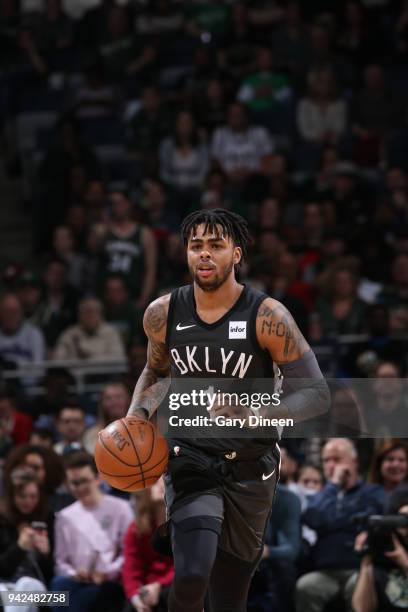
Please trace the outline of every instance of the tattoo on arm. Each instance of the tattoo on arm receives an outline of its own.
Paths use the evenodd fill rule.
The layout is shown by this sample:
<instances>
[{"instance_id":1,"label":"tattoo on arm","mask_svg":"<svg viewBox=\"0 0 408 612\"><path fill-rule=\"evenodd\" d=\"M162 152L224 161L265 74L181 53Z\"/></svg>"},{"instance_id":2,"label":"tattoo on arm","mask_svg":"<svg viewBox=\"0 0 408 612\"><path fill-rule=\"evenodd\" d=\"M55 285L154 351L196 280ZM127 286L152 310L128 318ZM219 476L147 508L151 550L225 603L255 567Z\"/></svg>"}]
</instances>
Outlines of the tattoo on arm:
<instances>
[{"instance_id":1,"label":"tattoo on arm","mask_svg":"<svg viewBox=\"0 0 408 612\"><path fill-rule=\"evenodd\" d=\"M166 323L167 317L166 309L162 303L158 302L149 306L146 311L145 316L144 323L147 330L153 333L159 333L163 328Z\"/></svg>"},{"instance_id":2,"label":"tattoo on arm","mask_svg":"<svg viewBox=\"0 0 408 612\"><path fill-rule=\"evenodd\" d=\"M146 332L149 336L149 340L147 350L147 363L136 384L128 415L135 415L140 408L144 408L151 415L155 412L163 398L164 390L169 386L165 379L169 378L170 362L167 347L165 343L153 339L150 335L159 333L165 325L167 320L167 313L163 304L159 302L149 306L145 313L144 323Z\"/></svg>"},{"instance_id":3,"label":"tattoo on arm","mask_svg":"<svg viewBox=\"0 0 408 612\"><path fill-rule=\"evenodd\" d=\"M272 308L266 305L261 305L257 316L262 319L260 331L261 335L275 337L280 347L279 351L281 359L285 361L298 358L309 348L307 343L292 316L283 305L279 304Z\"/></svg>"}]
</instances>

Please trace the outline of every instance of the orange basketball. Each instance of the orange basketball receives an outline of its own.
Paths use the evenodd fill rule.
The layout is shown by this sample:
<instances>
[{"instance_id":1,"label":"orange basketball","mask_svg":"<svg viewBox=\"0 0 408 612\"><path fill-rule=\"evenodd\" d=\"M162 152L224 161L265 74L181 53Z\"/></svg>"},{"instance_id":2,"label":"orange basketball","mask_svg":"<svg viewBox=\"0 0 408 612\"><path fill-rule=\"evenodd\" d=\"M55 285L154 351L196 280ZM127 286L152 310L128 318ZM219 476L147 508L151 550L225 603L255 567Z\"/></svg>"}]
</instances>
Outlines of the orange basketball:
<instances>
[{"instance_id":1,"label":"orange basketball","mask_svg":"<svg viewBox=\"0 0 408 612\"><path fill-rule=\"evenodd\" d=\"M156 482L165 471L168 460L168 448L167 443L155 426L151 422L129 416L113 422L99 432L95 452L95 461L102 478L115 488L130 492L150 487Z\"/></svg>"}]
</instances>

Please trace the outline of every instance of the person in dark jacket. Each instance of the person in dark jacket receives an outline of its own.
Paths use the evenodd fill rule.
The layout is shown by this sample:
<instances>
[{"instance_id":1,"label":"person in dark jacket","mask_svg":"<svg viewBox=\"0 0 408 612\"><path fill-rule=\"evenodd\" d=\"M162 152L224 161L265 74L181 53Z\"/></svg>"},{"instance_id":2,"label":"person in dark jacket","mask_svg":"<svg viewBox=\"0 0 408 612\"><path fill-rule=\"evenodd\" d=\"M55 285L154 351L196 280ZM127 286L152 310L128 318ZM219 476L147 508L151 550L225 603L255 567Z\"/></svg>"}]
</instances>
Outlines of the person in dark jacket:
<instances>
[{"instance_id":1,"label":"person in dark jacket","mask_svg":"<svg viewBox=\"0 0 408 612\"><path fill-rule=\"evenodd\" d=\"M267 528L261 563L258 571L254 576L249 598L248 610L255 612L290 612L293 608L293 594L295 589L297 570L296 562L301 549L301 503L296 494L288 489L285 485L278 484L272 515Z\"/></svg>"},{"instance_id":2,"label":"person in dark jacket","mask_svg":"<svg viewBox=\"0 0 408 612\"><path fill-rule=\"evenodd\" d=\"M296 612L323 612L326 605L341 594L350 603L359 564L359 558L354 548L355 539L361 529L360 524L352 519L359 516L382 513L385 500L385 492L382 486L364 484L358 477L358 457L356 449L351 440L344 438L335 438L329 440L322 449L323 470L327 483L311 500L303 516L304 523L317 532L317 541L311 552L312 571L300 577L296 586Z\"/></svg>"},{"instance_id":3,"label":"person in dark jacket","mask_svg":"<svg viewBox=\"0 0 408 612\"><path fill-rule=\"evenodd\" d=\"M34 472L28 468L16 468L11 475L9 485L6 489L3 506L0 513L0 591L46 591L48 583L52 575L53 562L52 553L52 543L49 536L53 534L53 519L48 509L47 500L39 481ZM23 612L34 612L38 609L36 605L28 604L22 607ZM3 611L8 612L15 608L5 605Z\"/></svg>"}]
</instances>

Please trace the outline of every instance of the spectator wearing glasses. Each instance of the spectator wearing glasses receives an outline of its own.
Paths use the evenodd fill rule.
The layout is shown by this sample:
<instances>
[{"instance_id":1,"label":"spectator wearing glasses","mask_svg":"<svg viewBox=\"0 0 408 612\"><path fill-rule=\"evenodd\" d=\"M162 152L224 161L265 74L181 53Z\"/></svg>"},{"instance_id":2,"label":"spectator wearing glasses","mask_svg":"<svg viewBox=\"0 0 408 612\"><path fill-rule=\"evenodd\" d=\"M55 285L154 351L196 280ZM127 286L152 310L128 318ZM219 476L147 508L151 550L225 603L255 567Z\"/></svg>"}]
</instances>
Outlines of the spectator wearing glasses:
<instances>
[{"instance_id":1,"label":"spectator wearing glasses","mask_svg":"<svg viewBox=\"0 0 408 612\"><path fill-rule=\"evenodd\" d=\"M73 450L77 450L81 449L83 445L82 441L86 426L85 415L85 410L75 398L66 398L61 404L56 419L56 428L61 438L54 446L54 451L60 455L66 454Z\"/></svg>"},{"instance_id":2,"label":"spectator wearing glasses","mask_svg":"<svg viewBox=\"0 0 408 612\"><path fill-rule=\"evenodd\" d=\"M58 514L56 519L55 542L55 575L50 589L57 591L70 591L70 612L87 612L93 609L103 610L108 606L120 600L123 594L118 582L123 563L123 541L125 533L133 519L132 511L128 502L103 493L100 487L100 482L96 466L92 457L83 451L68 455L65 463L67 484L76 501Z\"/></svg>"}]
</instances>

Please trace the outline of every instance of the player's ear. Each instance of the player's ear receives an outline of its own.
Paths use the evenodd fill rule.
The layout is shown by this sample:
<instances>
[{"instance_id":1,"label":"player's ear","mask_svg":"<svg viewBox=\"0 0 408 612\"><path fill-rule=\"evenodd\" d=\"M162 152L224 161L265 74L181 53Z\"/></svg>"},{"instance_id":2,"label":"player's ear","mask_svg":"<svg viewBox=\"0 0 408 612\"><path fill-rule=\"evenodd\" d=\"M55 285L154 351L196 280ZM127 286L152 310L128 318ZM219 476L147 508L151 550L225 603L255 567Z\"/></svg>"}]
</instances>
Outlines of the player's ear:
<instances>
[{"instance_id":1,"label":"player's ear","mask_svg":"<svg viewBox=\"0 0 408 612\"><path fill-rule=\"evenodd\" d=\"M242 249L239 247L234 247L234 251L233 260L234 265L239 263L241 261L242 257Z\"/></svg>"}]
</instances>

